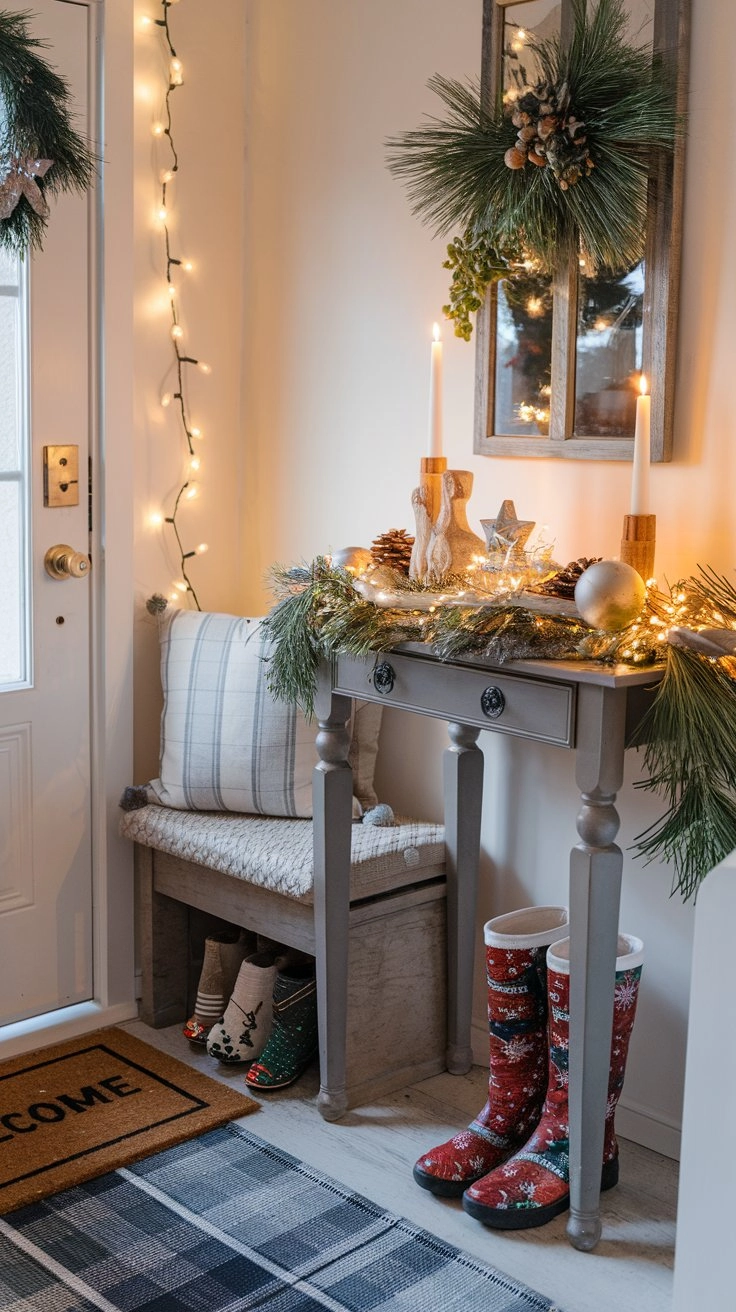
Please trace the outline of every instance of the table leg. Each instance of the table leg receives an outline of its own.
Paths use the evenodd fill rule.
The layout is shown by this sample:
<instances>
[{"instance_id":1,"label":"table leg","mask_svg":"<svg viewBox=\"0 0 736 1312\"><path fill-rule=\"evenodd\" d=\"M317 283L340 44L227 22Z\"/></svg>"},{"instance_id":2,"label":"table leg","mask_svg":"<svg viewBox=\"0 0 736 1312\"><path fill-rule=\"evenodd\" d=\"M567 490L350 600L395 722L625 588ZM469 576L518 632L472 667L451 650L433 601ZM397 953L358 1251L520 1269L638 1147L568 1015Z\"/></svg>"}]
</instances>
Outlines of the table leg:
<instances>
[{"instance_id":1,"label":"table leg","mask_svg":"<svg viewBox=\"0 0 736 1312\"><path fill-rule=\"evenodd\" d=\"M571 1202L567 1233L573 1247L587 1252L596 1246L601 1234L599 1206L605 1118L609 1072L619 908L623 855L614 841L620 824L614 803L623 778L626 691L591 685L579 685L576 775L583 801L576 824L581 841L572 849L570 861L570 1034L569 1057L570 1188Z\"/></svg>"},{"instance_id":2,"label":"table leg","mask_svg":"<svg viewBox=\"0 0 736 1312\"><path fill-rule=\"evenodd\" d=\"M444 752L444 786L447 898L447 1000L448 1040L446 1060L448 1071L457 1074L466 1073L472 1065L471 1026L475 938L475 926L480 838L484 757L477 743L480 729L460 724L448 724L451 745Z\"/></svg>"},{"instance_id":3,"label":"table leg","mask_svg":"<svg viewBox=\"0 0 736 1312\"><path fill-rule=\"evenodd\" d=\"M346 1049L352 798L352 771L347 760L350 743L348 723L351 711L351 699L330 694L324 716L318 701L319 730L316 740L319 761L313 776L314 921L319 1033L320 1089L316 1103L322 1116L330 1121L339 1119L347 1109L346 1080Z\"/></svg>"}]
</instances>

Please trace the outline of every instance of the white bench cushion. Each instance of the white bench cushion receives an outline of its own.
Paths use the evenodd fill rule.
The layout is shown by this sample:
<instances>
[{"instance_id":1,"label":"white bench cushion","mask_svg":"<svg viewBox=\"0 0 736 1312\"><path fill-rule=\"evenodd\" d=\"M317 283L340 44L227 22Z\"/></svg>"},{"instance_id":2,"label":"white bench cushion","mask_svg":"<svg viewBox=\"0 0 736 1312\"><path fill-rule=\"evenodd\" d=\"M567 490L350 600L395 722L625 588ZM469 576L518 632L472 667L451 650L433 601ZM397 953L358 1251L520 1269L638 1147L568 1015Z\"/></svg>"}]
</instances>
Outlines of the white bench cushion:
<instances>
[{"instance_id":1,"label":"white bench cushion","mask_svg":"<svg viewBox=\"0 0 736 1312\"><path fill-rule=\"evenodd\" d=\"M306 902L313 901L312 820L275 818L225 813L180 811L156 805L150 805L123 813L120 826L122 834L135 842ZM406 885L415 871L418 880L444 872L444 826L399 818L391 828L359 824L352 825L351 900L372 896Z\"/></svg>"}]
</instances>

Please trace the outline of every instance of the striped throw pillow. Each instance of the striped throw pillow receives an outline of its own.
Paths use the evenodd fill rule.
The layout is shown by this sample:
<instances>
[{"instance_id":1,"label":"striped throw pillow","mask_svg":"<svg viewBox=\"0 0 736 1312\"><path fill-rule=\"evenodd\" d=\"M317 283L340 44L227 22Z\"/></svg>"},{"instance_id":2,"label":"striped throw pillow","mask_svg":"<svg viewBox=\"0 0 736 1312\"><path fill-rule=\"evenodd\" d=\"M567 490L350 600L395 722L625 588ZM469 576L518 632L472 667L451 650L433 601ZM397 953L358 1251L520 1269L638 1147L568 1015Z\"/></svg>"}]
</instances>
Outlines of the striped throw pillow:
<instances>
[{"instance_id":1,"label":"striped throw pillow","mask_svg":"<svg viewBox=\"0 0 736 1312\"><path fill-rule=\"evenodd\" d=\"M267 687L267 646L260 619L191 611L175 611L161 619L161 674L164 698L161 728L160 776L149 784L157 802L176 809L232 811L273 816L310 817L312 813L312 770L318 759L315 746L316 724L309 724L298 707L274 699ZM354 707L351 754L358 816L362 807L374 805L373 775L382 707L365 702Z\"/></svg>"}]
</instances>

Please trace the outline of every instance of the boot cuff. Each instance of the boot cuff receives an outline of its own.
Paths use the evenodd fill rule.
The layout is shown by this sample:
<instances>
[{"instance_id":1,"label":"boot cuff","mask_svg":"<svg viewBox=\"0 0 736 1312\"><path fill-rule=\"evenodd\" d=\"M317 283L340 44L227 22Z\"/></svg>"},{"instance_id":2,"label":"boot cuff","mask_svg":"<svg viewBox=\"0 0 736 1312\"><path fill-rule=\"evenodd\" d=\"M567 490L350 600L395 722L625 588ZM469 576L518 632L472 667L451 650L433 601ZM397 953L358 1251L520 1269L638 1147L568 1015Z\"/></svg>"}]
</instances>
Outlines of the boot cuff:
<instances>
[{"instance_id":1,"label":"boot cuff","mask_svg":"<svg viewBox=\"0 0 736 1312\"><path fill-rule=\"evenodd\" d=\"M619 973L642 965L644 949L642 940L631 935L619 934L617 942L616 972ZM547 963L548 969L561 974L569 974L570 967L569 956L570 940L567 938L560 941L554 942L549 948L547 954Z\"/></svg>"},{"instance_id":2,"label":"boot cuff","mask_svg":"<svg viewBox=\"0 0 736 1312\"><path fill-rule=\"evenodd\" d=\"M540 906L520 909L495 918L487 922L484 927L484 939L486 946L502 947L508 949L519 949L546 946L555 941L560 933L568 928L568 909L562 906Z\"/></svg>"}]
</instances>

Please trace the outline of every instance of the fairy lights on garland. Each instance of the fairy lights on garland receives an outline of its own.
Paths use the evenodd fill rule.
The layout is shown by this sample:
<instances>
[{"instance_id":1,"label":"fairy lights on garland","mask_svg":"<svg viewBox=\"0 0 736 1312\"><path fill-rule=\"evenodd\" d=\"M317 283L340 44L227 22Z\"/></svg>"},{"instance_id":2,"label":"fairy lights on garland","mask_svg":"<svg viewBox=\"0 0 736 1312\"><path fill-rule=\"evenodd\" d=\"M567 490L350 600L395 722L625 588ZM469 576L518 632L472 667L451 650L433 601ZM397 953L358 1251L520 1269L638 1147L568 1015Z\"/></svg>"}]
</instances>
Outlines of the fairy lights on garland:
<instances>
[{"instance_id":1,"label":"fairy lights on garland","mask_svg":"<svg viewBox=\"0 0 736 1312\"><path fill-rule=\"evenodd\" d=\"M402 642L424 642L442 661L472 656L498 665L512 659L563 659L666 667L651 707L638 732L647 777L636 785L665 799L665 815L635 839L635 850L649 861L658 857L674 864L673 888L685 899L695 896L702 878L736 846L736 587L707 567L664 593L649 585L641 615L618 633L593 629L573 613L540 613L506 596L469 609L459 598L470 580L448 580L444 605L420 610L422 586L405 580L406 598L399 607L367 600L350 569L334 568L326 557L318 557L310 566L274 569L271 576L278 603L264 622L273 644L268 667L269 688L276 697L298 703L312 716L319 662L341 653L362 657L389 650ZM417 609L407 609L412 593L417 597Z\"/></svg>"},{"instance_id":2,"label":"fairy lights on garland","mask_svg":"<svg viewBox=\"0 0 736 1312\"><path fill-rule=\"evenodd\" d=\"M179 0L161 0L161 18L144 16L141 20L142 31L159 29L164 41L168 59L168 76L162 118L154 120L151 129L153 137L167 145L169 159L158 175L161 190L157 216L162 228L164 243L166 287L170 306L170 338L174 350L175 390L162 392L160 403L165 410L175 406L187 451L187 471L175 497L170 513L156 513L150 518L153 525L166 524L173 535L179 557L181 577L174 581L171 602L190 598L196 608L202 610L189 573L190 562L208 550L205 542L190 550L183 541L180 517L182 509L199 495L198 475L201 469L201 460L193 443L202 436L201 429L191 421L187 397L187 371L194 367L207 376L211 373L210 365L186 351L179 309L179 290L175 280L178 274L192 272L192 261L173 251L170 224L170 189L179 171L179 157L173 136L172 96L184 83L184 69L172 40L169 10Z\"/></svg>"}]
</instances>

